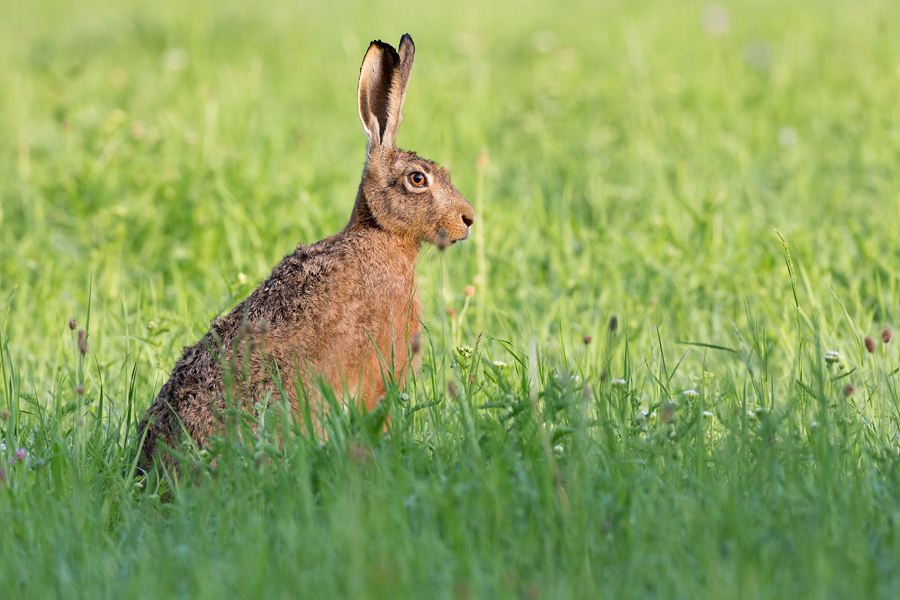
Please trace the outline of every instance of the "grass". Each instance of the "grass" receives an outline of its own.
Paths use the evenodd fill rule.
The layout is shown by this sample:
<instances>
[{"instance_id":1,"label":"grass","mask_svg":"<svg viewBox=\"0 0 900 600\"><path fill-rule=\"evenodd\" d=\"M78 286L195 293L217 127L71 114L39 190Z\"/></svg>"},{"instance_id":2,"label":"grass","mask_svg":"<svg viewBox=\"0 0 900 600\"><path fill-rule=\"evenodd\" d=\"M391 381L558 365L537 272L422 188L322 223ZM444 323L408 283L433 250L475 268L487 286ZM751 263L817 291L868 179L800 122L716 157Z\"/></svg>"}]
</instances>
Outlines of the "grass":
<instances>
[{"instance_id":1,"label":"grass","mask_svg":"<svg viewBox=\"0 0 900 600\"><path fill-rule=\"evenodd\" d=\"M881 342L882 327L900 328L900 246L896 234L900 148L900 10L890 2L727 2L728 32L710 35L704 3L457 3L437 6L217 2L88 2L4 3L0 31L0 398L0 470L0 585L4 597L629 598L895 598L900 592L900 340ZM449 166L457 186L479 211L473 239L444 252L425 249L418 268L428 336L417 381L391 394L392 428L382 436L371 415L336 410L327 422L327 441L307 437L274 406L258 436L219 445L217 465L183 447L195 475L149 489L131 475L135 426L185 346L199 339L213 316L234 306L297 242L310 243L340 229L348 218L365 153L354 100L359 63L370 38L395 42L409 30L418 53L398 143ZM82 355L70 319L87 332L88 353Z\"/></svg>"}]
</instances>

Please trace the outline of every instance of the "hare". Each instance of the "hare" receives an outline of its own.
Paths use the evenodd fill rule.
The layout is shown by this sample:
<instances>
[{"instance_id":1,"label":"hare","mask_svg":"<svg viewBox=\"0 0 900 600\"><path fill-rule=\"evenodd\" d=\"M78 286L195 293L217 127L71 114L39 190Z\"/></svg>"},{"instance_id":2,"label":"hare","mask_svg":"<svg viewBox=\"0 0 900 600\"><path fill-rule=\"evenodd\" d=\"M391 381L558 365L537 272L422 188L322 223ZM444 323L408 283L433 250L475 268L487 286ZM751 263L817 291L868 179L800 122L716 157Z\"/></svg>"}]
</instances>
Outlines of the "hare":
<instances>
[{"instance_id":1,"label":"hare","mask_svg":"<svg viewBox=\"0 0 900 600\"><path fill-rule=\"evenodd\" d=\"M475 213L440 166L394 146L416 48L408 33L401 38L398 50L380 40L371 42L362 62L358 87L358 113L368 139L365 165L349 222L341 232L308 246L299 245L274 268L270 276L226 316L215 317L207 334L199 343L187 348L140 423L138 435L143 437L138 466L147 469L161 444L174 446L186 431L201 449L210 435L222 432L222 412L226 407L226 385L245 408L285 392L295 413L298 409L298 398L310 397L319 378L339 391L344 390L373 409L385 392L384 371L402 383L411 360L410 341L420 334L420 309L414 267L424 241L443 247L468 238ZM222 363L228 363L245 376L228 377Z\"/></svg>"}]
</instances>

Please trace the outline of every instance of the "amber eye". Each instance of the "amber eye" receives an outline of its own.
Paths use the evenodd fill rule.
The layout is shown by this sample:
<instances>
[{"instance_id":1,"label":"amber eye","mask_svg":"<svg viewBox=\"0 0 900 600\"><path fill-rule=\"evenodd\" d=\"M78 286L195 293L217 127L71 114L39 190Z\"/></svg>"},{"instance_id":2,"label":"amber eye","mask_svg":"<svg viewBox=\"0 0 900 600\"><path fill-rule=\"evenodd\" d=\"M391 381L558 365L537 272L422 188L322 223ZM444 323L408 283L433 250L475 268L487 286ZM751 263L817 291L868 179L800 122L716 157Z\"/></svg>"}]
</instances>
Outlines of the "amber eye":
<instances>
[{"instance_id":1,"label":"amber eye","mask_svg":"<svg viewBox=\"0 0 900 600\"><path fill-rule=\"evenodd\" d=\"M415 187L424 187L427 181L426 177L423 173L419 172L414 172L409 175L408 179L411 185Z\"/></svg>"}]
</instances>

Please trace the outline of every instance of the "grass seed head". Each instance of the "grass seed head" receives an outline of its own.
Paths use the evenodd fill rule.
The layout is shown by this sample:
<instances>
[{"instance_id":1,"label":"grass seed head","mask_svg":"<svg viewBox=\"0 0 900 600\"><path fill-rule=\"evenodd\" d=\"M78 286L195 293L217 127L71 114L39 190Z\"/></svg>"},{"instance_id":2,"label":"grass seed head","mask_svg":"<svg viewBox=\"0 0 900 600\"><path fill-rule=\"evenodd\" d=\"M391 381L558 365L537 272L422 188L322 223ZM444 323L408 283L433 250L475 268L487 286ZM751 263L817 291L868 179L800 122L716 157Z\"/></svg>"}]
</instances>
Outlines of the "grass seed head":
<instances>
[{"instance_id":1,"label":"grass seed head","mask_svg":"<svg viewBox=\"0 0 900 600\"><path fill-rule=\"evenodd\" d=\"M447 385L447 389L448 395L452 398L456 398L458 394L456 384L452 381L448 381Z\"/></svg>"},{"instance_id":2,"label":"grass seed head","mask_svg":"<svg viewBox=\"0 0 900 600\"><path fill-rule=\"evenodd\" d=\"M467 298L471 298L475 295L476 289L474 285L467 285L465 289L465 295Z\"/></svg>"},{"instance_id":3,"label":"grass seed head","mask_svg":"<svg viewBox=\"0 0 900 600\"><path fill-rule=\"evenodd\" d=\"M76 394L80 396L84 395L85 390L84 385L78 384L75 389Z\"/></svg>"},{"instance_id":4,"label":"grass seed head","mask_svg":"<svg viewBox=\"0 0 900 600\"><path fill-rule=\"evenodd\" d=\"M364 445L358 442L354 442L349 445L347 449L347 455L357 466L364 467L370 464L374 458L371 450Z\"/></svg>"},{"instance_id":5,"label":"grass seed head","mask_svg":"<svg viewBox=\"0 0 900 600\"><path fill-rule=\"evenodd\" d=\"M618 327L618 320L617 315L612 315L609 321L608 325L608 329L610 333L615 333Z\"/></svg>"},{"instance_id":6,"label":"grass seed head","mask_svg":"<svg viewBox=\"0 0 900 600\"><path fill-rule=\"evenodd\" d=\"M479 171L483 170L488 164L488 152L487 147L483 147L476 161L476 169Z\"/></svg>"},{"instance_id":7,"label":"grass seed head","mask_svg":"<svg viewBox=\"0 0 900 600\"><path fill-rule=\"evenodd\" d=\"M89 352L89 348L88 344L86 340L86 332L82 329L78 329L78 348L81 354L85 355Z\"/></svg>"},{"instance_id":8,"label":"grass seed head","mask_svg":"<svg viewBox=\"0 0 900 600\"><path fill-rule=\"evenodd\" d=\"M9 410L4 409L3 411L0 411L0 420L6 421L10 418L11 414Z\"/></svg>"},{"instance_id":9,"label":"grass seed head","mask_svg":"<svg viewBox=\"0 0 900 600\"><path fill-rule=\"evenodd\" d=\"M675 415L676 403L672 402L666 402L662 407L661 419L663 423L670 423L674 419Z\"/></svg>"},{"instance_id":10,"label":"grass seed head","mask_svg":"<svg viewBox=\"0 0 900 600\"><path fill-rule=\"evenodd\" d=\"M882 330L881 335L883 343L888 344L892 339L892 332L889 327L885 326Z\"/></svg>"},{"instance_id":11,"label":"grass seed head","mask_svg":"<svg viewBox=\"0 0 900 600\"><path fill-rule=\"evenodd\" d=\"M588 335L585 335L583 338L583 342L585 345L589 345L591 343L592 339L592 337Z\"/></svg>"},{"instance_id":12,"label":"grass seed head","mask_svg":"<svg viewBox=\"0 0 900 600\"><path fill-rule=\"evenodd\" d=\"M465 582L458 582L454 587L454 598L457 600L468 600L471 596L471 589L469 585Z\"/></svg>"},{"instance_id":13,"label":"grass seed head","mask_svg":"<svg viewBox=\"0 0 900 600\"><path fill-rule=\"evenodd\" d=\"M68 325L68 326L70 330L75 330L77 326L76 320L73 318L69 320Z\"/></svg>"},{"instance_id":14,"label":"grass seed head","mask_svg":"<svg viewBox=\"0 0 900 600\"><path fill-rule=\"evenodd\" d=\"M442 228L439 233L438 237L435 244L439 250L444 250L451 245L449 235L447 230Z\"/></svg>"},{"instance_id":15,"label":"grass seed head","mask_svg":"<svg viewBox=\"0 0 900 600\"><path fill-rule=\"evenodd\" d=\"M855 390L855 386L851 383L849 383L844 387L843 392L844 396L849 397L853 394Z\"/></svg>"},{"instance_id":16,"label":"grass seed head","mask_svg":"<svg viewBox=\"0 0 900 600\"><path fill-rule=\"evenodd\" d=\"M448 317L452 320L453 319L457 316L457 312L456 311L453 307L448 307L447 310Z\"/></svg>"},{"instance_id":17,"label":"grass seed head","mask_svg":"<svg viewBox=\"0 0 900 600\"><path fill-rule=\"evenodd\" d=\"M864 343L866 348L869 353L874 353L875 349L875 343L873 339L869 336L865 336Z\"/></svg>"}]
</instances>

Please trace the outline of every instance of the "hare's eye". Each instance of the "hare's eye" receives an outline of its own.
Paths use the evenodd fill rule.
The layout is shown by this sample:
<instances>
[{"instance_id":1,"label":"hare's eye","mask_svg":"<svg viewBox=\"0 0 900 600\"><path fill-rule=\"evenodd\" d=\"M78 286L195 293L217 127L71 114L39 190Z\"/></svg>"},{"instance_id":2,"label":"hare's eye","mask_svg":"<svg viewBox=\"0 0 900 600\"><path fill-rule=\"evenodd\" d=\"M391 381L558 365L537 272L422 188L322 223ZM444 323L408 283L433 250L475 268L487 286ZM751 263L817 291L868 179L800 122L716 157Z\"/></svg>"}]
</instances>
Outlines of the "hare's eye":
<instances>
[{"instance_id":1,"label":"hare's eye","mask_svg":"<svg viewBox=\"0 0 900 600\"><path fill-rule=\"evenodd\" d=\"M420 172L414 172L409 175L408 179L411 185L415 187L425 187L427 180L424 174Z\"/></svg>"}]
</instances>

